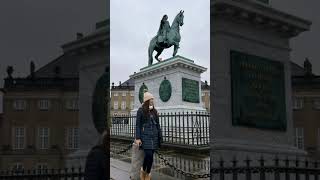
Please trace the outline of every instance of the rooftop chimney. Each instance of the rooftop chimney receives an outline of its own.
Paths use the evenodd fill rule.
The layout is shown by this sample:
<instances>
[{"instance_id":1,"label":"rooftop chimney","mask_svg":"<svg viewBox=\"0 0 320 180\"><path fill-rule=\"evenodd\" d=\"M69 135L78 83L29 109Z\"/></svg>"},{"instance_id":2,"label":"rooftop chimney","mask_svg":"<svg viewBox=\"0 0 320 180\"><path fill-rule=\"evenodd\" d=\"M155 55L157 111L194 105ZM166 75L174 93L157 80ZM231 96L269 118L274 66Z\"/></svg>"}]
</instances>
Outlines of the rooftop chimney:
<instances>
[{"instance_id":1,"label":"rooftop chimney","mask_svg":"<svg viewBox=\"0 0 320 180\"><path fill-rule=\"evenodd\" d=\"M312 65L308 59L307 57L304 62L304 66L305 74L308 75L312 75Z\"/></svg>"}]
</instances>

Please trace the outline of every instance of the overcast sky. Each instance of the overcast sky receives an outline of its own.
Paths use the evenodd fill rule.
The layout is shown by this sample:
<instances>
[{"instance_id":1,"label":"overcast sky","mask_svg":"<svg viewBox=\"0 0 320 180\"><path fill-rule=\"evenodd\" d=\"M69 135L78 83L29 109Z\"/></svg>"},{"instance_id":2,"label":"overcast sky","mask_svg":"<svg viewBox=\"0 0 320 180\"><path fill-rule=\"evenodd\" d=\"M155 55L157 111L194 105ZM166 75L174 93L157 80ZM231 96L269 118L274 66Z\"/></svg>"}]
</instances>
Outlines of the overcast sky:
<instances>
[{"instance_id":1,"label":"overcast sky","mask_svg":"<svg viewBox=\"0 0 320 180\"><path fill-rule=\"evenodd\" d=\"M57 0L53 1L33 0L21 0L17 1L7 0L2 0L0 3L0 87L2 87L2 81L6 74L5 70L8 65L13 65L15 70L13 77L26 76L29 72L29 63L32 58L35 62L37 69L51 61L62 53L60 46L65 43L75 39L75 34L78 32L89 33L93 31L96 22L105 19L108 9L106 0ZM120 69L119 78L115 82L126 80L133 71L138 71L140 67L147 65L147 47L151 38L155 35L158 29L160 19L164 13L168 13L170 24L180 9L185 9L185 23L181 29L182 38L180 48L178 54L194 59L196 63L203 65L209 59L206 59L206 49L200 49L201 52L195 52L195 48L202 46L200 43L206 41L206 39L200 39L198 34L191 34L191 32L201 32L200 35L207 32L209 26L203 28L198 22L207 18L201 16L196 23L193 23L198 15L193 12L204 13L200 10L203 4L208 4L208 0L196 0L193 4L191 0L184 0L177 3L173 0L162 0L160 4L153 0L116 0L111 2L113 7L117 6L113 13L118 11L123 13L118 16L112 16L111 23L119 23L123 28L120 32L131 32L128 34L122 34L124 41L113 42L111 45L112 55L115 56L121 52L122 57L117 64L111 64L111 70L115 69L120 66L124 62L134 62L128 66L123 66ZM320 0L310 0L306 1L296 0L271 0L271 6L277 9L283 10L291 14L313 21L311 31L303 33L292 40L292 60L301 65L307 56L313 64L313 68L316 73L320 74L320 56L319 52L320 32L320 14L319 10L320 4ZM128 49L123 49L123 51L113 49L123 43L128 44ZM170 57L172 53L172 49L164 51L161 57L166 58ZM135 49L134 54L126 54L131 48ZM127 22L134 25L128 27L123 22ZM137 57L141 62L135 62L133 57ZM138 31L142 26L144 31ZM134 39L129 35L134 34ZM117 76L111 76L112 80ZM203 8L204 11L209 8ZM139 17L136 16L138 12Z\"/></svg>"},{"instance_id":2,"label":"overcast sky","mask_svg":"<svg viewBox=\"0 0 320 180\"><path fill-rule=\"evenodd\" d=\"M277 9L279 9L302 18L312 21L311 31L306 32L302 33L297 37L292 39L291 44L292 49L291 56L292 60L300 65L303 65L303 62L307 56L313 65L313 69L316 74L320 75L320 56L319 52L320 40L320 0L306 0L308 1L300 0L271 0L271 6Z\"/></svg>"},{"instance_id":3,"label":"overcast sky","mask_svg":"<svg viewBox=\"0 0 320 180\"><path fill-rule=\"evenodd\" d=\"M1 0L0 5L0 87L2 87L3 79L7 76L6 71L6 67L11 64L14 68L13 77L22 76L26 76L29 72L29 64L31 60L34 60L37 69L51 61L62 54L61 45L70 41L75 40L77 31L87 34L94 30L96 22L106 19L107 9L107 1L103 0L56 0L52 1L42 0L21 0L17 1L7 0Z\"/></svg>"},{"instance_id":4,"label":"overcast sky","mask_svg":"<svg viewBox=\"0 0 320 180\"><path fill-rule=\"evenodd\" d=\"M180 10L184 10L184 25L180 29L181 40L179 49L177 54L193 60L198 64L206 67L210 67L210 28L210 4L209 0L188 1L184 0L140 0L136 1L128 0L111 0L110 8L111 26L110 42L111 44L110 56L111 66L111 82L115 82L116 86L121 81L123 82L129 78L129 76L135 72L139 72L140 68L144 67L148 65L148 48L150 40L155 36L159 28L160 22L163 15L167 14L170 25ZM165 49L159 57L165 59L172 57L173 50L173 46L169 49ZM202 79L209 81L210 73L210 68L206 72L202 74ZM154 60L154 63L158 61Z\"/></svg>"}]
</instances>

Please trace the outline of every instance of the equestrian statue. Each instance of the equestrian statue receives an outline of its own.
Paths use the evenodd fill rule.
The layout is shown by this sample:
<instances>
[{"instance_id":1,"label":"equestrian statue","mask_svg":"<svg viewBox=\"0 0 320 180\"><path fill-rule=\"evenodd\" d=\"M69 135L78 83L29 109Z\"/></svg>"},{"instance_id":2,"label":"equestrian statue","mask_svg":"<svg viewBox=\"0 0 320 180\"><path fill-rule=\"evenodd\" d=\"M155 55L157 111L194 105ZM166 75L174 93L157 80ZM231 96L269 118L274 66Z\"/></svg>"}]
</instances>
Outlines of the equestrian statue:
<instances>
[{"instance_id":1,"label":"equestrian statue","mask_svg":"<svg viewBox=\"0 0 320 180\"><path fill-rule=\"evenodd\" d=\"M180 28L183 24L184 14L183 16L184 11L180 11L176 16L172 23L171 28L168 20L168 16L164 15L160 23L160 26L156 36L152 38L149 45L148 52L149 57L148 66L152 65L153 61L153 51L157 51L155 58L159 63L160 61L158 57L159 57L163 50L169 48L173 45L174 47L173 55L174 57L177 53L179 47L179 43L181 39L180 32Z\"/></svg>"}]
</instances>

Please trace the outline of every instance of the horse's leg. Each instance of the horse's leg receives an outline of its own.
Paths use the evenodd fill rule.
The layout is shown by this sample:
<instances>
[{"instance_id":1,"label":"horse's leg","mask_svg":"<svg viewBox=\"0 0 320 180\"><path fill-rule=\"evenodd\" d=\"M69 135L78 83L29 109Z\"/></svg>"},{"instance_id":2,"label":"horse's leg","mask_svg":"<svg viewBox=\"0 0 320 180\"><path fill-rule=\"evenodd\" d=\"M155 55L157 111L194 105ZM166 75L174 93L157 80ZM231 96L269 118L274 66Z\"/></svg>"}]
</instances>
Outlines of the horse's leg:
<instances>
[{"instance_id":1,"label":"horse's leg","mask_svg":"<svg viewBox=\"0 0 320 180\"><path fill-rule=\"evenodd\" d=\"M153 59L152 55L154 50L154 46L153 39L152 39L149 45L148 52L148 53L149 58L148 65L152 65L153 61Z\"/></svg>"},{"instance_id":2,"label":"horse's leg","mask_svg":"<svg viewBox=\"0 0 320 180\"><path fill-rule=\"evenodd\" d=\"M174 44L174 48L173 55L174 57L176 55L179 47L179 44Z\"/></svg>"},{"instance_id":3,"label":"horse's leg","mask_svg":"<svg viewBox=\"0 0 320 180\"><path fill-rule=\"evenodd\" d=\"M157 53L155 57L155 58L159 63L160 61L158 58L158 57L162 52L164 49L162 48L158 48Z\"/></svg>"}]
</instances>

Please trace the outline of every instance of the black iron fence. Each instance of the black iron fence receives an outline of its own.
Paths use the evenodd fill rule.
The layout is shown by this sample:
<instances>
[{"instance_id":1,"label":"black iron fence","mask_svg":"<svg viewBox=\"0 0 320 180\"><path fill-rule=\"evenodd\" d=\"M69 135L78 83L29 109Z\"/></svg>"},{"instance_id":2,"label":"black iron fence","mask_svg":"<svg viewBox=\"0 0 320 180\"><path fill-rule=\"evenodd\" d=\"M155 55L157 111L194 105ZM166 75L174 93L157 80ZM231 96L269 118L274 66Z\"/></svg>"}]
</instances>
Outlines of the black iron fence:
<instances>
[{"instance_id":1,"label":"black iron fence","mask_svg":"<svg viewBox=\"0 0 320 180\"><path fill-rule=\"evenodd\" d=\"M211 164L211 173L212 179L227 180L227 179L232 180L318 180L320 174L319 161L302 160L298 158L289 160L288 158L281 159L277 157L271 158L264 158L262 157L259 159L252 160L248 158L242 161L236 160L229 161L219 160Z\"/></svg>"},{"instance_id":2,"label":"black iron fence","mask_svg":"<svg viewBox=\"0 0 320 180\"><path fill-rule=\"evenodd\" d=\"M203 179L224 180L319 180L320 170L320 162L307 159L290 157L280 158L277 156L269 155L265 157L259 157L239 159L234 158L231 160L224 160L220 158L210 162L207 158L195 160L182 158L177 155L168 154L165 152L160 152L156 151L155 166L161 164L165 165L162 169L169 168L165 171L157 167L157 171L170 174L173 177L180 179ZM128 152L117 149L115 153L126 153Z\"/></svg>"},{"instance_id":3,"label":"black iron fence","mask_svg":"<svg viewBox=\"0 0 320 180\"><path fill-rule=\"evenodd\" d=\"M210 114L206 112L178 112L174 113L159 113L159 122L162 130L162 134L164 143L183 145L196 146L209 146L209 130ZM134 138L135 134L136 116L131 114L127 115L112 116L111 137Z\"/></svg>"},{"instance_id":4,"label":"black iron fence","mask_svg":"<svg viewBox=\"0 0 320 180\"><path fill-rule=\"evenodd\" d=\"M55 169L40 169L26 170L22 169L10 170L4 170L0 171L0 180L13 180L17 179L30 180L80 180L84 179L84 169L80 167L79 168L75 168Z\"/></svg>"}]
</instances>

